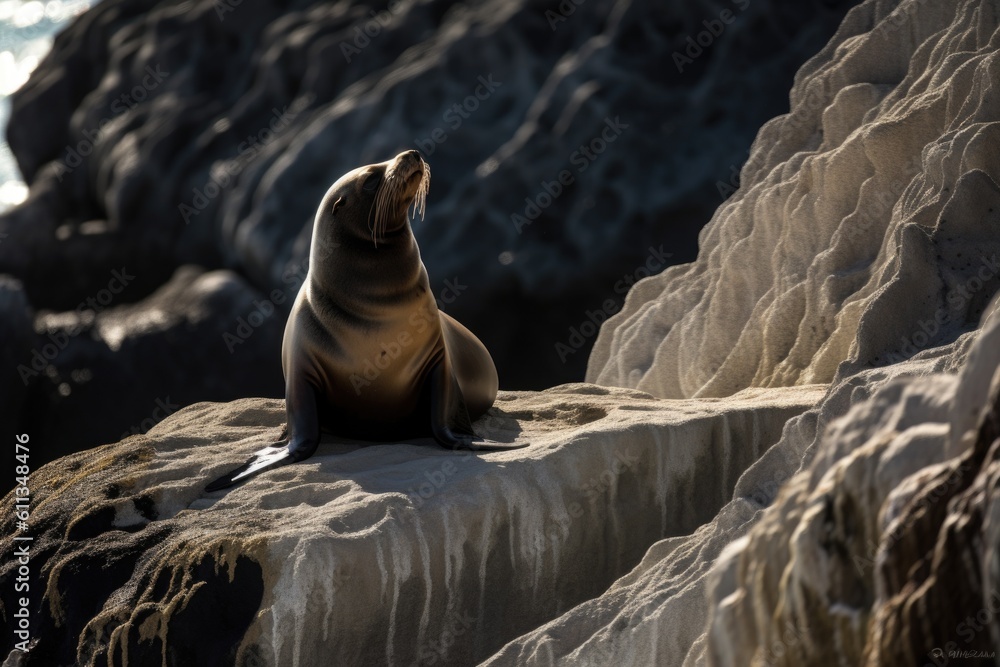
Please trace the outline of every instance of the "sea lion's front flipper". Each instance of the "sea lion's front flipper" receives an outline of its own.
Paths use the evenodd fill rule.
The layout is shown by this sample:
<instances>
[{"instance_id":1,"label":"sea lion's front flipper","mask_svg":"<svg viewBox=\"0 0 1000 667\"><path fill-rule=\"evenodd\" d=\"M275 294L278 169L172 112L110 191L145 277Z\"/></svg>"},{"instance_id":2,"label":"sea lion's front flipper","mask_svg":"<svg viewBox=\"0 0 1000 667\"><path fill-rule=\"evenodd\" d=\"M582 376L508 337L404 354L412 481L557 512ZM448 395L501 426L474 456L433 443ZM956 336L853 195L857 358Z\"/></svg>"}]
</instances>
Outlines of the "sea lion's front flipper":
<instances>
[{"instance_id":1,"label":"sea lion's front flipper","mask_svg":"<svg viewBox=\"0 0 1000 667\"><path fill-rule=\"evenodd\" d=\"M262 473L295 461L287 446L279 446L267 447L259 451L243 465L229 472L213 481L205 487L206 492L212 492L233 486L240 482Z\"/></svg>"},{"instance_id":2,"label":"sea lion's front flipper","mask_svg":"<svg viewBox=\"0 0 1000 667\"><path fill-rule=\"evenodd\" d=\"M279 444L265 448L259 451L243 465L216 479L205 487L206 492L211 492L229 487L265 472L294 462L304 460L313 454L318 446L320 432L316 392L308 382L297 378L290 378L286 388L286 409L289 437L287 445Z\"/></svg>"},{"instance_id":3,"label":"sea lion's front flipper","mask_svg":"<svg viewBox=\"0 0 1000 667\"><path fill-rule=\"evenodd\" d=\"M431 408L431 429L434 438L441 446L450 449L460 449L476 451L502 451L526 447L527 443L504 443L482 438L475 434L459 384L449 369L447 357L434 366L430 376Z\"/></svg>"}]
</instances>

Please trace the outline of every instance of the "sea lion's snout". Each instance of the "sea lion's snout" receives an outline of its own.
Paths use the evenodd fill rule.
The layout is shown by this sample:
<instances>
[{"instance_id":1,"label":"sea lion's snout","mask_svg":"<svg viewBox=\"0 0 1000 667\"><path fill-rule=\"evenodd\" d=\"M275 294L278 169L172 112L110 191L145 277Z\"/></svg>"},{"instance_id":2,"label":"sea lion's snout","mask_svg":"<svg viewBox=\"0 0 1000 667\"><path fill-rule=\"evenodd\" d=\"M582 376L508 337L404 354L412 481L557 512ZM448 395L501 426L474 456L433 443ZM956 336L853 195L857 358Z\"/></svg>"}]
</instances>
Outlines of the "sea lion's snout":
<instances>
[{"instance_id":1,"label":"sea lion's snout","mask_svg":"<svg viewBox=\"0 0 1000 667\"><path fill-rule=\"evenodd\" d=\"M423 177L426 166L420 154L417 150L409 150L398 155L394 158L392 167L390 169L406 182L409 183Z\"/></svg>"},{"instance_id":2,"label":"sea lion's snout","mask_svg":"<svg viewBox=\"0 0 1000 667\"><path fill-rule=\"evenodd\" d=\"M423 218L430 181L430 169L416 150L410 150L399 154L394 158L376 166L377 170L362 170L365 179L377 184L367 190L363 184L359 188L370 203L367 226L376 245L384 234L406 227L408 218L407 210L412 207L414 215L418 214Z\"/></svg>"},{"instance_id":3,"label":"sea lion's snout","mask_svg":"<svg viewBox=\"0 0 1000 667\"><path fill-rule=\"evenodd\" d=\"M408 150L397 155L388 167L386 181L393 184L392 188L395 192L394 198L401 210L402 217L406 218L406 209L412 207L415 216L418 212L422 218L430 182L430 169L417 150Z\"/></svg>"}]
</instances>

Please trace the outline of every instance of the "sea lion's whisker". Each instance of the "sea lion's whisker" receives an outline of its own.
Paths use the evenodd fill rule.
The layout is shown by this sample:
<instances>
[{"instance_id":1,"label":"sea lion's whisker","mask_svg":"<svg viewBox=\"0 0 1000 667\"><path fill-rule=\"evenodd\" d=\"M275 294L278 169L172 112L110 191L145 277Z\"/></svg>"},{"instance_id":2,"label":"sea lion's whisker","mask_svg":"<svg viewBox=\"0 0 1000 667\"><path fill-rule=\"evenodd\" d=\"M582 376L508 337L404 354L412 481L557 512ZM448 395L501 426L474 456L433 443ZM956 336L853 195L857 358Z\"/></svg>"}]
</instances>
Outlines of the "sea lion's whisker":
<instances>
[{"instance_id":1,"label":"sea lion's whisker","mask_svg":"<svg viewBox=\"0 0 1000 667\"><path fill-rule=\"evenodd\" d=\"M383 235L388 215L387 211L389 202L391 198L390 192L392 187L392 180L388 173L376 193L375 200L369 213L369 228L372 232L372 240L377 248L378 237ZM371 215L374 214L374 225L371 224Z\"/></svg>"},{"instance_id":2,"label":"sea lion's whisker","mask_svg":"<svg viewBox=\"0 0 1000 667\"><path fill-rule=\"evenodd\" d=\"M393 174L388 174L380 189L378 201L378 210L376 216L376 228L384 239L384 232L392 215L391 204L397 200L399 187L399 179Z\"/></svg>"},{"instance_id":3,"label":"sea lion's whisker","mask_svg":"<svg viewBox=\"0 0 1000 667\"><path fill-rule=\"evenodd\" d=\"M372 239L377 248L379 238L384 239L384 234L394 214L394 205L402 195L406 187L408 180L403 178L395 171L387 171L375 195L367 221L368 227L372 234ZM423 221L425 214L427 197L430 184L430 170L425 162L417 189L410 204L407 208L406 215L411 219L415 219L418 214Z\"/></svg>"},{"instance_id":4,"label":"sea lion's whisker","mask_svg":"<svg viewBox=\"0 0 1000 667\"><path fill-rule=\"evenodd\" d=\"M419 213L421 220L424 220L426 200L429 191L430 179L430 171L429 166L425 163L423 167L423 173L412 203L412 210L411 219L415 219L416 215Z\"/></svg>"},{"instance_id":5,"label":"sea lion's whisker","mask_svg":"<svg viewBox=\"0 0 1000 667\"><path fill-rule=\"evenodd\" d=\"M383 183L379 188L376 194L375 201L373 205L374 217L375 215L374 225L372 228L372 238L375 245L377 247L379 221L380 219L381 204L384 194L385 187Z\"/></svg>"},{"instance_id":6,"label":"sea lion's whisker","mask_svg":"<svg viewBox=\"0 0 1000 667\"><path fill-rule=\"evenodd\" d=\"M372 217L375 216L375 223L377 226L378 215L377 217L378 198L381 191L381 187L371 206L367 220L367 225L369 230L372 234L372 238L377 247L377 241L375 235L375 227L373 226Z\"/></svg>"}]
</instances>

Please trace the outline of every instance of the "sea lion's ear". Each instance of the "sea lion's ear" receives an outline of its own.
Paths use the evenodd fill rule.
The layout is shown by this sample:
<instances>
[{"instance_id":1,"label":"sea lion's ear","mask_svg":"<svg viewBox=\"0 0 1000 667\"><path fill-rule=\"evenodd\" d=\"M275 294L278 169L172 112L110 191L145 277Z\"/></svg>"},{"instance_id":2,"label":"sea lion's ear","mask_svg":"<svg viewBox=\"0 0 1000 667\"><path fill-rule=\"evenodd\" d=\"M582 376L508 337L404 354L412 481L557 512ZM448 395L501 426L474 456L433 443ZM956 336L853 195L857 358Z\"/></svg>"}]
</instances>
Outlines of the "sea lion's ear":
<instances>
[{"instance_id":1,"label":"sea lion's ear","mask_svg":"<svg viewBox=\"0 0 1000 667\"><path fill-rule=\"evenodd\" d=\"M345 197L339 197L333 205L331 211L331 215L336 214L337 210L346 203Z\"/></svg>"}]
</instances>

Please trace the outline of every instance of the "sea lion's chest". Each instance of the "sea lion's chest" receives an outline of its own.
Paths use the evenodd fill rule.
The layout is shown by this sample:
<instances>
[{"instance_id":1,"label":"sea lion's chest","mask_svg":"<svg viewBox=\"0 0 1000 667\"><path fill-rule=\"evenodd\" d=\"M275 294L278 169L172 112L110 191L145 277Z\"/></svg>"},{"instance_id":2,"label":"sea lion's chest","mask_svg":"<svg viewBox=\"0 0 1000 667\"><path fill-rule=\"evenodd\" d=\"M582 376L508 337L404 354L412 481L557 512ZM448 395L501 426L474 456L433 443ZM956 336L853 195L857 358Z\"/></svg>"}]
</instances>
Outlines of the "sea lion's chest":
<instances>
[{"instance_id":1,"label":"sea lion's chest","mask_svg":"<svg viewBox=\"0 0 1000 667\"><path fill-rule=\"evenodd\" d=\"M311 303L298 304L293 314L300 318L292 335L296 340L296 347L308 357L295 361L304 365L326 406L362 420L390 420L410 414L417 407L422 390L431 369L444 356L444 344L438 312L432 299L420 293L411 298L399 299L383 308L374 308L359 313ZM317 318L314 308L324 308Z\"/></svg>"}]
</instances>

